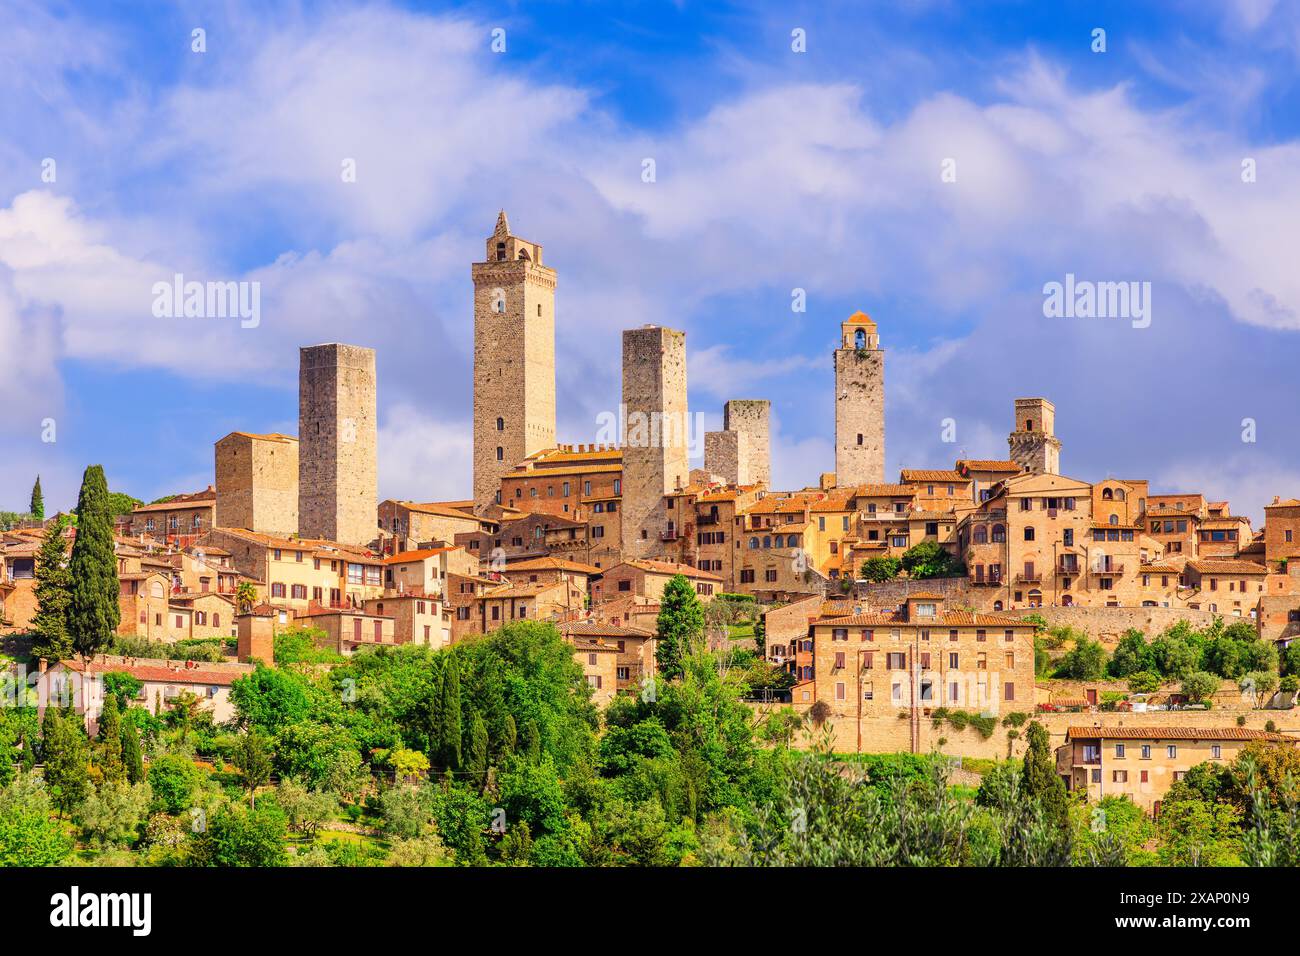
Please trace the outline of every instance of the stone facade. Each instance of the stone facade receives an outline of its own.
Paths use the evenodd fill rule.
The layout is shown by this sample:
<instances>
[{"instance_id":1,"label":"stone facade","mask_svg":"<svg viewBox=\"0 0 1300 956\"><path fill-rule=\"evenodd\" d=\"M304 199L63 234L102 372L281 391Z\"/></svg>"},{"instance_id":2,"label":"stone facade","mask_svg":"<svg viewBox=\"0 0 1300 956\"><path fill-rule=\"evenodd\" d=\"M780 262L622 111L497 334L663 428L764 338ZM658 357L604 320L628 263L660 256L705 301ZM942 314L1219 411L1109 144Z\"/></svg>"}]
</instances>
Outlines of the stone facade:
<instances>
[{"instance_id":1,"label":"stone facade","mask_svg":"<svg viewBox=\"0 0 1300 956\"><path fill-rule=\"evenodd\" d=\"M883 482L885 457L884 389L884 352L880 347L876 323L862 312L857 312L841 325L842 338L841 347L834 352L835 389L836 483L841 486Z\"/></svg>"},{"instance_id":2,"label":"stone facade","mask_svg":"<svg viewBox=\"0 0 1300 956\"><path fill-rule=\"evenodd\" d=\"M215 443L216 523L217 527L233 527L285 536L297 533L299 524L299 454L297 438L278 434L261 435L234 431Z\"/></svg>"},{"instance_id":3,"label":"stone facade","mask_svg":"<svg viewBox=\"0 0 1300 956\"><path fill-rule=\"evenodd\" d=\"M473 497L477 511L499 501L501 479L529 455L555 445L555 379L554 318L555 271L542 264L542 246L511 235L508 220L502 210L493 234L486 241L486 261L471 264L474 292Z\"/></svg>"},{"instance_id":4,"label":"stone facade","mask_svg":"<svg viewBox=\"0 0 1300 956\"><path fill-rule=\"evenodd\" d=\"M744 485L759 484L770 487L771 481L770 421L770 401L757 399L728 400L724 405L724 430L740 436L738 475L732 483Z\"/></svg>"},{"instance_id":5,"label":"stone facade","mask_svg":"<svg viewBox=\"0 0 1300 956\"><path fill-rule=\"evenodd\" d=\"M623 332L623 408L625 445L623 459L622 536L625 556L642 558L660 553L665 536L677 533L669 528L664 496L687 484L689 475L686 347L685 333L655 325Z\"/></svg>"},{"instance_id":6,"label":"stone facade","mask_svg":"<svg viewBox=\"0 0 1300 956\"><path fill-rule=\"evenodd\" d=\"M375 351L359 346L332 343L300 349L300 403L298 532L305 538L322 539L365 546L377 538L377 444Z\"/></svg>"},{"instance_id":7,"label":"stone facade","mask_svg":"<svg viewBox=\"0 0 1300 956\"><path fill-rule=\"evenodd\" d=\"M717 476L724 483L730 485L742 484L740 477L742 470L742 459L748 455L748 436L739 432L726 430L719 432L706 432L704 448L705 472Z\"/></svg>"},{"instance_id":8,"label":"stone facade","mask_svg":"<svg viewBox=\"0 0 1300 956\"><path fill-rule=\"evenodd\" d=\"M1034 473L1060 474L1059 457L1061 442L1054 436L1054 423L1055 409L1053 403L1045 398L1017 398L1015 402L1015 424L1008 439L1011 459L1017 462L1027 471Z\"/></svg>"}]
</instances>

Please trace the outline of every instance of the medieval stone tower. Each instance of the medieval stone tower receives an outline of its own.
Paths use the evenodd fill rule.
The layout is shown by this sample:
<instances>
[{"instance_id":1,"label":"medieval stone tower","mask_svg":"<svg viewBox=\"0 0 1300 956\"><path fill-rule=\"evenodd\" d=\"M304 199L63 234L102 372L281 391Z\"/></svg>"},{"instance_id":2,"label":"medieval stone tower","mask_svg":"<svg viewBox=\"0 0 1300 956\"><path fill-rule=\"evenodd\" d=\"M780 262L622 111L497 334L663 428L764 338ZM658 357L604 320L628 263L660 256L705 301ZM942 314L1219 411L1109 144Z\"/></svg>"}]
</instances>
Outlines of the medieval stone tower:
<instances>
[{"instance_id":1,"label":"medieval stone tower","mask_svg":"<svg viewBox=\"0 0 1300 956\"><path fill-rule=\"evenodd\" d=\"M240 528L284 537L296 533L299 527L299 444L297 438L278 434L257 434L234 432L215 442L216 505L215 523L219 527Z\"/></svg>"},{"instance_id":2,"label":"medieval stone tower","mask_svg":"<svg viewBox=\"0 0 1300 956\"><path fill-rule=\"evenodd\" d=\"M885 442L884 394L884 352L880 347L876 322L859 310L841 324L842 342L834 354L836 405L835 432L836 436L835 481L840 487L884 482Z\"/></svg>"},{"instance_id":3,"label":"medieval stone tower","mask_svg":"<svg viewBox=\"0 0 1300 956\"><path fill-rule=\"evenodd\" d=\"M542 264L542 246L511 235L505 211L500 212L493 235L486 240L486 260L472 264L474 307L473 495L476 511L499 501L501 478L528 455L555 444L556 399L555 394L554 303L556 272Z\"/></svg>"},{"instance_id":4,"label":"medieval stone tower","mask_svg":"<svg viewBox=\"0 0 1300 956\"><path fill-rule=\"evenodd\" d=\"M709 432L705 434L705 471L720 476L730 484L746 485L757 484L770 485L770 401L750 399L746 400L730 400L724 404L724 423L722 432Z\"/></svg>"},{"instance_id":5,"label":"medieval stone tower","mask_svg":"<svg viewBox=\"0 0 1300 956\"><path fill-rule=\"evenodd\" d=\"M334 343L300 349L298 527L301 537L332 540L366 546L377 537L377 462L376 367L374 350L358 346Z\"/></svg>"},{"instance_id":6,"label":"medieval stone tower","mask_svg":"<svg viewBox=\"0 0 1300 956\"><path fill-rule=\"evenodd\" d=\"M665 506L663 495L686 485L689 479L687 385L685 333L655 325L623 332L623 423L624 444L622 486L622 535L625 556L636 558L653 555L662 548L661 542L680 532L679 525L669 530L670 515Z\"/></svg>"},{"instance_id":7,"label":"medieval stone tower","mask_svg":"<svg viewBox=\"0 0 1300 956\"><path fill-rule=\"evenodd\" d=\"M1059 474L1059 457L1061 442L1054 436L1054 423L1055 409L1053 403L1045 398L1015 398L1015 423L1008 439L1011 458L1032 474Z\"/></svg>"}]
</instances>

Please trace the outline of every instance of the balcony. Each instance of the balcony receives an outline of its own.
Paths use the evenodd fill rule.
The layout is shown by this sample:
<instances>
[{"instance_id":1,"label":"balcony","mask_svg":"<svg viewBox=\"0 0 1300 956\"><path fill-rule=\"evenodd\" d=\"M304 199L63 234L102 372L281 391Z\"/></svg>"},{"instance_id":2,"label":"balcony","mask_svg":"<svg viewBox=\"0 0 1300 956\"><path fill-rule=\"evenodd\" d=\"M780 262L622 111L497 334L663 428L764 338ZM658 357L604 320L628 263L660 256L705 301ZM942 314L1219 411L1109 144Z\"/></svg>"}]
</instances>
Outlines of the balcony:
<instances>
[{"instance_id":1,"label":"balcony","mask_svg":"<svg viewBox=\"0 0 1300 956\"><path fill-rule=\"evenodd\" d=\"M678 540L680 535L676 528L669 528L669 529L662 531L659 536L661 541L670 542Z\"/></svg>"},{"instance_id":2,"label":"balcony","mask_svg":"<svg viewBox=\"0 0 1300 956\"><path fill-rule=\"evenodd\" d=\"M990 587L1001 587L1003 583L1001 576L990 576L986 578L970 578L970 585L977 587L985 586Z\"/></svg>"},{"instance_id":3,"label":"balcony","mask_svg":"<svg viewBox=\"0 0 1300 956\"><path fill-rule=\"evenodd\" d=\"M1015 582L1022 584L1042 584L1042 574L1039 572L1031 572L1027 573L1023 572L1015 575Z\"/></svg>"},{"instance_id":4,"label":"balcony","mask_svg":"<svg viewBox=\"0 0 1300 956\"><path fill-rule=\"evenodd\" d=\"M1076 576L1082 571L1081 566L1076 562L1067 563L1063 562L1058 565L1056 570L1058 574Z\"/></svg>"},{"instance_id":5,"label":"balcony","mask_svg":"<svg viewBox=\"0 0 1300 956\"><path fill-rule=\"evenodd\" d=\"M708 514L700 514L696 516L696 524L699 526L708 526L717 524L719 520L718 515Z\"/></svg>"},{"instance_id":6,"label":"balcony","mask_svg":"<svg viewBox=\"0 0 1300 956\"><path fill-rule=\"evenodd\" d=\"M1091 569L1089 573L1096 575L1107 575L1112 576L1124 574L1125 566L1122 564L1116 564L1106 563L1098 567Z\"/></svg>"}]
</instances>

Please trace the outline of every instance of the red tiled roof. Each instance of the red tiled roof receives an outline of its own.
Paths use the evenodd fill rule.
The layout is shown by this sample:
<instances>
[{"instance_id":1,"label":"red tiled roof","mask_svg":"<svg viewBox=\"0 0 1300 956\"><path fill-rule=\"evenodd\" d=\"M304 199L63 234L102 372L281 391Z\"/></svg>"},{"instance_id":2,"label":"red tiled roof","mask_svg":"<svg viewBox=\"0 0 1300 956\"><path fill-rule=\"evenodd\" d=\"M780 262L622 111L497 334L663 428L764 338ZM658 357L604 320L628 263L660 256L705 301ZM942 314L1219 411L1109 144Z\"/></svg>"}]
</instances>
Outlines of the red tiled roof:
<instances>
[{"instance_id":1,"label":"red tiled roof","mask_svg":"<svg viewBox=\"0 0 1300 956\"><path fill-rule=\"evenodd\" d=\"M1169 739L1202 740L1267 740L1296 742L1296 739L1281 734L1241 727L1209 728L1159 726L1147 727L1096 727L1072 726L1067 729L1067 739L1148 739L1152 740Z\"/></svg>"},{"instance_id":2,"label":"red tiled roof","mask_svg":"<svg viewBox=\"0 0 1300 956\"><path fill-rule=\"evenodd\" d=\"M206 669L201 666L192 668L173 668L161 662L150 664L102 663L92 661L88 667L78 660L65 660L60 662L65 668L80 673L96 673L125 672L139 680L149 682L184 683L230 686L235 679L242 677L245 673L227 670Z\"/></svg>"}]
</instances>

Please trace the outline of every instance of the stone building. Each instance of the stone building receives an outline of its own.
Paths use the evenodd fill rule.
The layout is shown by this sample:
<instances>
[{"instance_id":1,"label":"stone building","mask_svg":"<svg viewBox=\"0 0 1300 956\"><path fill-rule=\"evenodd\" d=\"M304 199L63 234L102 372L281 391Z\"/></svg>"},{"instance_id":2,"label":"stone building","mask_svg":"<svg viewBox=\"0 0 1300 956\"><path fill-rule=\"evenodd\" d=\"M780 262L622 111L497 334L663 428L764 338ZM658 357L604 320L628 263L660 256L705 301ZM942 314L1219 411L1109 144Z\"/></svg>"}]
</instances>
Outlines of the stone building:
<instances>
[{"instance_id":1,"label":"stone building","mask_svg":"<svg viewBox=\"0 0 1300 956\"><path fill-rule=\"evenodd\" d=\"M665 505L665 495L687 485L689 477L687 383L685 332L650 325L624 332L622 361L624 434L622 514L622 541L626 557L647 557L660 553L667 535L675 535Z\"/></svg>"},{"instance_id":2,"label":"stone building","mask_svg":"<svg viewBox=\"0 0 1300 956\"><path fill-rule=\"evenodd\" d=\"M842 346L834 352L835 392L836 482L841 486L884 482L885 442L884 395L884 352L880 347L876 323L859 310L841 324Z\"/></svg>"},{"instance_id":3,"label":"stone building","mask_svg":"<svg viewBox=\"0 0 1300 956\"><path fill-rule=\"evenodd\" d=\"M1059 474L1059 455L1061 444L1054 434L1055 407L1048 399L1040 398L1015 398L1015 420L1013 430L1009 436L1010 457L1028 471L1034 473Z\"/></svg>"},{"instance_id":4,"label":"stone building","mask_svg":"<svg viewBox=\"0 0 1300 956\"><path fill-rule=\"evenodd\" d=\"M555 397L554 302L557 273L542 263L542 246L511 235L507 216L501 211L493 234L486 241L486 261L471 264L474 292L473 500L477 511L500 501L501 479L529 455L555 445L556 402Z\"/></svg>"},{"instance_id":5,"label":"stone building","mask_svg":"<svg viewBox=\"0 0 1300 956\"><path fill-rule=\"evenodd\" d=\"M1264 506L1265 520L1264 528L1265 560L1271 569L1277 569L1300 557L1300 500L1294 499L1283 500L1276 495L1271 503Z\"/></svg>"},{"instance_id":6,"label":"stone building","mask_svg":"<svg viewBox=\"0 0 1300 956\"><path fill-rule=\"evenodd\" d=\"M300 349L299 418L298 532L303 537L367 546L377 538L377 444L375 351L359 346L331 343Z\"/></svg>"},{"instance_id":7,"label":"stone building","mask_svg":"<svg viewBox=\"0 0 1300 956\"><path fill-rule=\"evenodd\" d=\"M297 533L299 526L299 451L297 438L280 434L255 434L244 432L232 432L215 443L216 510L215 526L240 528L283 536Z\"/></svg>"},{"instance_id":8,"label":"stone building","mask_svg":"<svg viewBox=\"0 0 1300 956\"><path fill-rule=\"evenodd\" d=\"M202 491L171 496L168 500L139 506L131 512L128 533L133 536L143 535L180 547L186 547L214 526L217 494L212 485Z\"/></svg>"},{"instance_id":9,"label":"stone building","mask_svg":"<svg viewBox=\"0 0 1300 956\"><path fill-rule=\"evenodd\" d=\"M742 458L748 457L748 436L740 432L725 430L717 432L706 432L704 439L704 476L713 477L725 484L734 485L741 483L740 475L743 469ZM695 477L693 472L690 480L694 481Z\"/></svg>"},{"instance_id":10,"label":"stone building","mask_svg":"<svg viewBox=\"0 0 1300 956\"><path fill-rule=\"evenodd\" d=\"M771 476L770 459L770 402L766 400L744 399L725 402L723 412L723 431L705 433L705 472L718 477L725 485L770 485Z\"/></svg>"}]
</instances>

